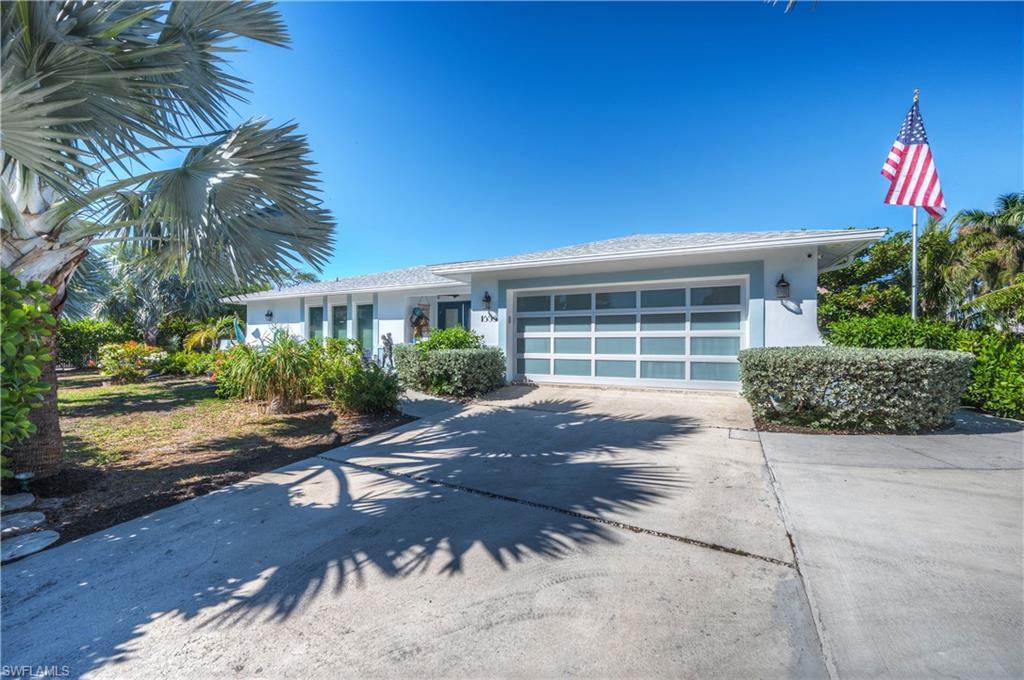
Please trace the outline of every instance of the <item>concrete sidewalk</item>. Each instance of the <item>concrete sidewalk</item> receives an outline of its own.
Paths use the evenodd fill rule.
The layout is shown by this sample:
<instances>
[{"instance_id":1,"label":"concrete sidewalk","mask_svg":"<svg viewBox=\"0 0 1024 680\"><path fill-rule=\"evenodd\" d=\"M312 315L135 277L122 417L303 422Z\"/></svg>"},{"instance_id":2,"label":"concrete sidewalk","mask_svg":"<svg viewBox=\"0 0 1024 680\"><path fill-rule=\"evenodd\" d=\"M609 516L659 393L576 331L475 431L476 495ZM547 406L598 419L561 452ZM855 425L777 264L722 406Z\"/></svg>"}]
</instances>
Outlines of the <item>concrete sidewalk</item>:
<instances>
[{"instance_id":1,"label":"concrete sidewalk","mask_svg":"<svg viewBox=\"0 0 1024 680\"><path fill-rule=\"evenodd\" d=\"M901 678L1019 678L1024 676L1024 545L1024 434L1020 423L962 411L955 429L936 434L913 436L834 436L761 433L764 451L779 488L781 501L832 668L840 678L886 677Z\"/></svg>"}]
</instances>

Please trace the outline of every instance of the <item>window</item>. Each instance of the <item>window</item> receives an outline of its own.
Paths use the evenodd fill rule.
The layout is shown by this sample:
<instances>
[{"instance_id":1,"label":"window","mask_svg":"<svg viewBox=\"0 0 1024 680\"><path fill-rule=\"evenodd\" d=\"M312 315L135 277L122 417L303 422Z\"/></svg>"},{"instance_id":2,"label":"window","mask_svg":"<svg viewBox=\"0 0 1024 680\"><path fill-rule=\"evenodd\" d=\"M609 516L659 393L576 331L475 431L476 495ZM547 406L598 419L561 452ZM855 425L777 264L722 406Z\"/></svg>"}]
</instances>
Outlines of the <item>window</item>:
<instances>
[{"instance_id":1,"label":"window","mask_svg":"<svg viewBox=\"0 0 1024 680\"><path fill-rule=\"evenodd\" d=\"M682 288L677 289L655 290L641 291L641 307L649 308L652 307L680 307L685 306L686 290Z\"/></svg>"},{"instance_id":2,"label":"window","mask_svg":"<svg viewBox=\"0 0 1024 680\"><path fill-rule=\"evenodd\" d=\"M554 295L554 307L555 311L575 310L591 310L591 294L570 294L568 295Z\"/></svg>"},{"instance_id":3,"label":"window","mask_svg":"<svg viewBox=\"0 0 1024 680\"><path fill-rule=\"evenodd\" d=\"M740 303L740 286L716 286L714 287L700 287L691 289L691 305L696 306L725 305L734 305Z\"/></svg>"},{"instance_id":4,"label":"window","mask_svg":"<svg viewBox=\"0 0 1024 680\"><path fill-rule=\"evenodd\" d=\"M597 309L631 309L636 307L636 293L632 291L627 292L618 292L596 293L596 305Z\"/></svg>"},{"instance_id":5,"label":"window","mask_svg":"<svg viewBox=\"0 0 1024 680\"><path fill-rule=\"evenodd\" d=\"M308 322L308 332L307 337L311 339L323 340L323 306L309 307L308 312L309 319Z\"/></svg>"},{"instance_id":6,"label":"window","mask_svg":"<svg viewBox=\"0 0 1024 680\"><path fill-rule=\"evenodd\" d=\"M332 306L332 333L331 337L336 338L343 339L347 338L347 306Z\"/></svg>"},{"instance_id":7,"label":"window","mask_svg":"<svg viewBox=\"0 0 1024 680\"><path fill-rule=\"evenodd\" d=\"M517 307L517 311L522 312L550 311L551 307L551 297L546 295L544 296L532 296L522 297L518 299Z\"/></svg>"}]
</instances>

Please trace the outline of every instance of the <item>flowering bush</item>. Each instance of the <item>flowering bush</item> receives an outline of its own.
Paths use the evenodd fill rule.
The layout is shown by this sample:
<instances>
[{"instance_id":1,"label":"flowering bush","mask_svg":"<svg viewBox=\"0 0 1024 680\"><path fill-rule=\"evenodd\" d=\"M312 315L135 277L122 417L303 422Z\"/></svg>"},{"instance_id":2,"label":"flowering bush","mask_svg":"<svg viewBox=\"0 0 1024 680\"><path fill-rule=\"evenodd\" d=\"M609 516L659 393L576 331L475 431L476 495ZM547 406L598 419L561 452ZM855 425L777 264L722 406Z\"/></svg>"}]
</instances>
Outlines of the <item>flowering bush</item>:
<instances>
[{"instance_id":1,"label":"flowering bush","mask_svg":"<svg viewBox=\"0 0 1024 680\"><path fill-rule=\"evenodd\" d=\"M167 358L167 353L157 347L134 341L128 341L123 343L111 343L103 345L99 348L99 366L102 373L112 377L115 382L136 382L143 379L159 367Z\"/></svg>"}]
</instances>

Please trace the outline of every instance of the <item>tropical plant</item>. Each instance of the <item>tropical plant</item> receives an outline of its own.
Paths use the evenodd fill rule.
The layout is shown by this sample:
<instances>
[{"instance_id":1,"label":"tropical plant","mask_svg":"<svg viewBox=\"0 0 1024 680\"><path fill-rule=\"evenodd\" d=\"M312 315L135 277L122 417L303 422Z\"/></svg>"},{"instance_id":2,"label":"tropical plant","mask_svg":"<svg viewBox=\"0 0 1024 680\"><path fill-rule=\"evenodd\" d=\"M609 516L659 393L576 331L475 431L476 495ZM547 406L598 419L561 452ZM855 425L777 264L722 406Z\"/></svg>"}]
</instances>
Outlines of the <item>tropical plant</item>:
<instances>
[{"instance_id":1,"label":"tropical plant","mask_svg":"<svg viewBox=\"0 0 1024 680\"><path fill-rule=\"evenodd\" d=\"M242 286L276 280L302 262L319 268L331 251L333 223L316 195L317 181L306 142L293 124L275 127L260 119L230 126L231 102L243 100L247 81L225 70L224 54L238 48L231 41L240 37L283 47L289 41L279 15L269 2L134 2L87 3L67 1L6 3L0 21L3 66L0 99L2 167L2 264L23 282L40 281L53 287L51 309L60 315L71 276L94 248L115 247L129 261L146 261L148 275L155 280L173 273L196 287ZM41 375L54 392L35 417L48 419L36 438L23 444L22 458L60 460L60 431L55 412L56 377L51 362ZM149 160L166 152L185 153L180 167L139 172Z\"/></svg>"},{"instance_id":2,"label":"tropical plant","mask_svg":"<svg viewBox=\"0 0 1024 680\"><path fill-rule=\"evenodd\" d=\"M207 319L201 326L186 338L184 345L186 351L193 351L205 349L215 349L220 339L232 337L234 322L234 316L223 316L219 318Z\"/></svg>"},{"instance_id":3,"label":"tropical plant","mask_svg":"<svg viewBox=\"0 0 1024 680\"><path fill-rule=\"evenodd\" d=\"M98 365L102 374L109 376L116 382L139 382L158 369L167 358L167 353L157 347L134 341L128 341L121 343L112 343L101 346L99 350L99 360Z\"/></svg>"},{"instance_id":4,"label":"tropical plant","mask_svg":"<svg viewBox=\"0 0 1024 680\"><path fill-rule=\"evenodd\" d=\"M305 344L282 332L275 334L265 348L258 349L245 345L239 346L232 352L226 354L225 362L215 368L218 381L224 381L237 386L238 394L241 398L266 404L267 413L286 413L305 400L309 391L309 378L313 362Z\"/></svg>"},{"instance_id":5,"label":"tropical plant","mask_svg":"<svg viewBox=\"0 0 1024 680\"><path fill-rule=\"evenodd\" d=\"M313 382L315 393L329 400L335 409L342 412L377 413L396 410L402 392L398 376L365 359L356 341L330 339L323 345L316 343L323 351L311 350L319 357L313 373L317 376Z\"/></svg>"},{"instance_id":6,"label":"tropical plant","mask_svg":"<svg viewBox=\"0 0 1024 680\"><path fill-rule=\"evenodd\" d=\"M954 219L957 225L958 239L973 285L972 296L985 294L1014 284L1018 276L1024 272L1024 192L1008 194L998 197L995 211L969 210L960 212Z\"/></svg>"},{"instance_id":7,"label":"tropical plant","mask_svg":"<svg viewBox=\"0 0 1024 680\"><path fill-rule=\"evenodd\" d=\"M0 306L0 353L3 359L0 368L0 449L7 453L10 446L25 439L35 431L36 426L29 418L30 411L42 405L49 392L49 386L41 380L44 365L50 360L50 337L53 332L54 320L49 308L49 298L53 291L43 284L34 281L23 285L5 270L0 270L0 283L2 299ZM30 460L15 459L15 467L29 471L35 471Z\"/></svg>"}]
</instances>

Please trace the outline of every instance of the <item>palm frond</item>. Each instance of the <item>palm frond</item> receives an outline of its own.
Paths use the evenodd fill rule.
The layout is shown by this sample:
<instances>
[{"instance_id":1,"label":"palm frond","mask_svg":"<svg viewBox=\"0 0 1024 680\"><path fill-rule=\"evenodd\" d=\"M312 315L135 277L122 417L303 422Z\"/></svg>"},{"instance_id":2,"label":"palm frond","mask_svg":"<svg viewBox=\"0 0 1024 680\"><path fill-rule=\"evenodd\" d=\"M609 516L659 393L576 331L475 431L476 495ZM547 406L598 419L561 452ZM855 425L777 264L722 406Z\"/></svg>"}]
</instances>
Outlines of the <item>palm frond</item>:
<instances>
[{"instance_id":1,"label":"palm frond","mask_svg":"<svg viewBox=\"0 0 1024 680\"><path fill-rule=\"evenodd\" d=\"M263 121L249 121L211 144L191 150L181 167L167 172L150 184L139 226L124 230L121 236L131 238L136 253L149 255L168 272L176 271L192 280L212 287L274 281L303 261L320 268L333 249L333 222L315 194L318 181L305 138L295 133L295 125L273 128Z\"/></svg>"}]
</instances>

